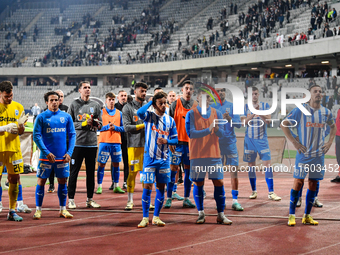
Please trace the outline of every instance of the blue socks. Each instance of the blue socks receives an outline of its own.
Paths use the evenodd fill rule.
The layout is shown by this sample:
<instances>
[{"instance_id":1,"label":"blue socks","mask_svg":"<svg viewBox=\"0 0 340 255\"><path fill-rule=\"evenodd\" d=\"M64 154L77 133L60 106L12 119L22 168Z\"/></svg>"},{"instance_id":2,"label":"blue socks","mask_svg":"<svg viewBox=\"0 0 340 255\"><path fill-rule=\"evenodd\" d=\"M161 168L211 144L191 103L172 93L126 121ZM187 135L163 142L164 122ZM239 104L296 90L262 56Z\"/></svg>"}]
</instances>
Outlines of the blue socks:
<instances>
[{"instance_id":1,"label":"blue socks","mask_svg":"<svg viewBox=\"0 0 340 255\"><path fill-rule=\"evenodd\" d=\"M171 171L171 177L170 181L167 185L167 198L171 198L172 197L172 193L174 189L174 187L176 175L177 172L175 171Z\"/></svg>"},{"instance_id":2,"label":"blue socks","mask_svg":"<svg viewBox=\"0 0 340 255\"><path fill-rule=\"evenodd\" d=\"M156 189L155 207L154 212L154 216L159 217L159 214L161 209L163 205L164 199L164 190L162 190Z\"/></svg>"},{"instance_id":3,"label":"blue socks","mask_svg":"<svg viewBox=\"0 0 340 255\"><path fill-rule=\"evenodd\" d=\"M36 197L36 205L37 207L41 207L42 205L43 200L44 196L44 186L37 185L36 188L35 199Z\"/></svg>"},{"instance_id":4,"label":"blue socks","mask_svg":"<svg viewBox=\"0 0 340 255\"><path fill-rule=\"evenodd\" d=\"M189 178L190 173L190 169L184 169L185 174L184 181L184 196L185 198L189 198L191 190L191 187L192 183Z\"/></svg>"},{"instance_id":5,"label":"blue socks","mask_svg":"<svg viewBox=\"0 0 340 255\"><path fill-rule=\"evenodd\" d=\"M173 190L173 192L177 192L177 183L174 183Z\"/></svg>"},{"instance_id":6,"label":"blue socks","mask_svg":"<svg viewBox=\"0 0 340 255\"><path fill-rule=\"evenodd\" d=\"M112 167L113 171L112 175L113 179L114 184L115 183L119 183L119 178L120 174L119 167Z\"/></svg>"},{"instance_id":7,"label":"blue socks","mask_svg":"<svg viewBox=\"0 0 340 255\"><path fill-rule=\"evenodd\" d=\"M149 217L149 209L150 205L151 195L152 190L146 189L144 187L143 191L142 198L143 217ZM163 196L163 201L164 199L164 194Z\"/></svg>"},{"instance_id":8,"label":"blue socks","mask_svg":"<svg viewBox=\"0 0 340 255\"><path fill-rule=\"evenodd\" d=\"M312 191L308 189L307 188L306 199L306 203L305 214L310 214L311 210L313 206L313 204L315 197L316 191Z\"/></svg>"},{"instance_id":9,"label":"blue socks","mask_svg":"<svg viewBox=\"0 0 340 255\"><path fill-rule=\"evenodd\" d=\"M248 175L250 182L252 190L252 191L256 191L256 176L255 167L251 167L249 170Z\"/></svg>"},{"instance_id":10,"label":"blue socks","mask_svg":"<svg viewBox=\"0 0 340 255\"><path fill-rule=\"evenodd\" d=\"M268 167L270 168L266 168L265 177L269 193L270 192L274 192L273 176L273 172L272 167Z\"/></svg>"},{"instance_id":11,"label":"blue socks","mask_svg":"<svg viewBox=\"0 0 340 255\"><path fill-rule=\"evenodd\" d=\"M238 199L238 194L239 194L238 190L232 190L231 192L233 200L234 199Z\"/></svg>"},{"instance_id":12,"label":"blue socks","mask_svg":"<svg viewBox=\"0 0 340 255\"><path fill-rule=\"evenodd\" d=\"M0 186L0 203L2 200L2 186Z\"/></svg>"},{"instance_id":13,"label":"blue socks","mask_svg":"<svg viewBox=\"0 0 340 255\"><path fill-rule=\"evenodd\" d=\"M58 184L58 191L59 205L62 206L66 206L67 194L68 190L67 192L67 185L65 184Z\"/></svg>"},{"instance_id":14,"label":"blue socks","mask_svg":"<svg viewBox=\"0 0 340 255\"><path fill-rule=\"evenodd\" d=\"M97 184L102 184L104 176L104 167L102 167L98 166L97 175Z\"/></svg>"},{"instance_id":15,"label":"blue socks","mask_svg":"<svg viewBox=\"0 0 340 255\"><path fill-rule=\"evenodd\" d=\"M291 189L290 199L290 203L289 214L295 214L296 205L298 200L298 193L300 192L293 189Z\"/></svg>"},{"instance_id":16,"label":"blue socks","mask_svg":"<svg viewBox=\"0 0 340 255\"><path fill-rule=\"evenodd\" d=\"M304 183L303 183L301 188L299 192L298 198L301 198L302 196L303 189L304 185Z\"/></svg>"},{"instance_id":17,"label":"blue socks","mask_svg":"<svg viewBox=\"0 0 340 255\"><path fill-rule=\"evenodd\" d=\"M223 212L225 208L225 195L224 186L219 187L215 186L214 189L214 200L215 198L218 213Z\"/></svg>"},{"instance_id":18,"label":"blue socks","mask_svg":"<svg viewBox=\"0 0 340 255\"><path fill-rule=\"evenodd\" d=\"M194 185L193 192L194 200L198 211L200 211L204 210L203 201L204 201L203 194L203 187L205 186L198 186Z\"/></svg>"},{"instance_id":19,"label":"blue socks","mask_svg":"<svg viewBox=\"0 0 340 255\"><path fill-rule=\"evenodd\" d=\"M317 197L319 192L320 182L321 181L317 181L316 192L315 190L316 194L315 192L315 197Z\"/></svg>"},{"instance_id":20,"label":"blue socks","mask_svg":"<svg viewBox=\"0 0 340 255\"><path fill-rule=\"evenodd\" d=\"M20 185L22 184L18 185L18 194L17 201L23 201L22 190L22 185Z\"/></svg>"}]
</instances>

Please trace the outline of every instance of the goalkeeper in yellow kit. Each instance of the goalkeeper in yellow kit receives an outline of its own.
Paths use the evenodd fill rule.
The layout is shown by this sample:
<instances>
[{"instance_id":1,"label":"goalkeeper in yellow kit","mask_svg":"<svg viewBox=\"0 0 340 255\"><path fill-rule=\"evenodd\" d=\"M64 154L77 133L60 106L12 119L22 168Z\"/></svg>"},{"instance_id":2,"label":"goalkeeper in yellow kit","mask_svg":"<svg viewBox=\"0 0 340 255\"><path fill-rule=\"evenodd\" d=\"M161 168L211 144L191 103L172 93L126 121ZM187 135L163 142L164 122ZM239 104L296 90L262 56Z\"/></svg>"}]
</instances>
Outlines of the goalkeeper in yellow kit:
<instances>
[{"instance_id":1,"label":"goalkeeper in yellow kit","mask_svg":"<svg viewBox=\"0 0 340 255\"><path fill-rule=\"evenodd\" d=\"M12 101L13 97L13 86L11 82L7 81L0 82L0 180L1 182L2 173L5 166L6 166L8 174L9 186L8 192L9 196L9 212L7 216L7 220L18 221L22 221L22 217L18 216L15 212L16 203L18 195L18 185L20 178L19 174L23 172L23 160L21 152L19 135L23 134L25 129L24 124L28 118L28 114L25 115L23 106L15 101ZM1 188L0 192L2 192Z\"/></svg>"}]
</instances>

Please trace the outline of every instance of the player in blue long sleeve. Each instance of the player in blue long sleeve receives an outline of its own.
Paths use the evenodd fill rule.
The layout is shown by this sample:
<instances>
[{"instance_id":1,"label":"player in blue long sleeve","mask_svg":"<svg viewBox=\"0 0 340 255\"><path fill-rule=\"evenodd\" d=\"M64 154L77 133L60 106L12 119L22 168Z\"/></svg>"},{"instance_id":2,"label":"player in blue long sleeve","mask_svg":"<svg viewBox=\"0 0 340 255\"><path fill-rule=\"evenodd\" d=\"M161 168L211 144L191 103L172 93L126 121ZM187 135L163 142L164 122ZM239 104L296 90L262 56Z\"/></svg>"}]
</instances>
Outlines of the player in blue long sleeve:
<instances>
[{"instance_id":1,"label":"player in blue long sleeve","mask_svg":"<svg viewBox=\"0 0 340 255\"><path fill-rule=\"evenodd\" d=\"M216 88L216 92L219 94L222 104L213 104L210 106L218 110L223 114L223 118L229 122L225 126L225 135L219 139L220 147L221 151L222 163L227 166L227 169L230 169L232 190L231 192L233 200L232 209L238 211L242 211L244 210L238 201L238 173L239 159L237 147L236 143L237 143L236 135L234 131L234 127L239 128L241 127L241 123L240 116L233 114L233 104L225 99L226 97L226 92L225 88Z\"/></svg>"},{"instance_id":2,"label":"player in blue long sleeve","mask_svg":"<svg viewBox=\"0 0 340 255\"><path fill-rule=\"evenodd\" d=\"M66 182L69 175L69 163L75 146L76 134L72 118L69 114L59 110L59 96L57 92L52 91L45 94L44 98L47 105L48 109L37 117L33 132L33 140L41 151L37 174L38 179L35 196L36 198L36 211L33 217L35 219L40 219L42 215L42 206L44 195L44 186L53 168L54 169L58 182L58 193L60 208L60 217L69 218L73 218L73 215L66 210L67 188ZM69 140L67 145L67 136Z\"/></svg>"},{"instance_id":3,"label":"player in blue long sleeve","mask_svg":"<svg viewBox=\"0 0 340 255\"><path fill-rule=\"evenodd\" d=\"M102 185L104 174L104 169L109 157L111 157L112 169L112 173L113 193L126 193L119 186L119 177L120 173L119 168L119 162L121 162L122 151L121 148L121 133L125 131L122 118L122 114L119 110L115 108L115 99L116 97L114 93L108 92L106 95L106 107L102 110L101 114L103 123L103 127L100 131L99 141L98 164L97 177L97 181L98 187L96 193L101 195L102 191Z\"/></svg>"},{"instance_id":4,"label":"player in blue long sleeve","mask_svg":"<svg viewBox=\"0 0 340 255\"><path fill-rule=\"evenodd\" d=\"M225 195L223 179L223 170L220 149L219 138L224 136L225 130L225 125L220 124L216 124L216 119L221 120L223 117L221 112L209 106L210 98L208 94L205 94L206 89L203 90L199 90L197 100L200 105L186 113L185 124L186 131L190 139L189 147L190 155L190 178L194 183L193 195L199 215L196 221L197 224L203 224L205 221L203 187L204 189L205 176L207 172L214 185L214 196L216 203L218 215L217 218L217 223L227 225L232 224L232 221L227 218L224 213L225 205ZM206 114L202 114L202 107L203 103L202 95L206 95L206 104L207 110Z\"/></svg>"},{"instance_id":5,"label":"player in blue long sleeve","mask_svg":"<svg viewBox=\"0 0 340 255\"><path fill-rule=\"evenodd\" d=\"M143 167L143 171L141 174L141 180L144 184L142 199L143 214L143 218L137 227L141 228L146 227L149 223L149 210L151 198L152 187L155 180L157 188L156 193L154 214L152 222L153 225L163 226L166 224L158 217L164 201L164 194L165 186L170 180L170 158L169 145L176 145L178 142L176 126L174 119L165 113L166 109L166 104L167 94L163 92L158 92L149 103L140 108L137 112L139 118L144 121L145 127L145 143ZM154 107L154 111L148 111L148 109L151 105Z\"/></svg>"}]
</instances>

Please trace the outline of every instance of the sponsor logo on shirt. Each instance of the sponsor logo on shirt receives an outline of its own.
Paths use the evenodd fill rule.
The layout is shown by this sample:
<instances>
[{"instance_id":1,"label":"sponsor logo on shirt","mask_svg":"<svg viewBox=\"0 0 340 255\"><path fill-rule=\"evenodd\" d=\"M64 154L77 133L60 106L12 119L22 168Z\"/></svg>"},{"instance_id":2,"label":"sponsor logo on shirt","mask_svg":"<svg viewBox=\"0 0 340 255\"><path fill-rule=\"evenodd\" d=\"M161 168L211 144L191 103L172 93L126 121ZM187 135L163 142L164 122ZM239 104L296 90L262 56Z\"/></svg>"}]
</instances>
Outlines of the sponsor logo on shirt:
<instances>
[{"instance_id":1,"label":"sponsor logo on shirt","mask_svg":"<svg viewBox=\"0 0 340 255\"><path fill-rule=\"evenodd\" d=\"M158 129L153 125L151 129L154 131L158 132L159 134L169 136L169 132L167 131L163 131Z\"/></svg>"},{"instance_id":2,"label":"sponsor logo on shirt","mask_svg":"<svg viewBox=\"0 0 340 255\"><path fill-rule=\"evenodd\" d=\"M4 121L5 122L15 122L16 120L16 118L4 117L0 117L0 122Z\"/></svg>"},{"instance_id":3,"label":"sponsor logo on shirt","mask_svg":"<svg viewBox=\"0 0 340 255\"><path fill-rule=\"evenodd\" d=\"M306 127L311 127L320 128L324 128L324 125L326 124L321 123L317 123L307 122L306 125Z\"/></svg>"},{"instance_id":4,"label":"sponsor logo on shirt","mask_svg":"<svg viewBox=\"0 0 340 255\"><path fill-rule=\"evenodd\" d=\"M46 133L59 133L66 132L66 128L47 128L46 131Z\"/></svg>"}]
</instances>

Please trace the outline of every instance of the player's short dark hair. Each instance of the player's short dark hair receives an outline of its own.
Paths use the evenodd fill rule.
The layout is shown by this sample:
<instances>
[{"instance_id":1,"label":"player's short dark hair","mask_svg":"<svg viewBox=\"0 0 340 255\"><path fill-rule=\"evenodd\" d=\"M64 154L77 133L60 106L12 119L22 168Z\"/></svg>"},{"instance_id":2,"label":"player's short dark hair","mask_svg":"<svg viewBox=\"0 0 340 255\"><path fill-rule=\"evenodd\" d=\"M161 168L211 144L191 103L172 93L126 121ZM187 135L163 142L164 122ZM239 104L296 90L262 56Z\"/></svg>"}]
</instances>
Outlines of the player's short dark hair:
<instances>
[{"instance_id":1,"label":"player's short dark hair","mask_svg":"<svg viewBox=\"0 0 340 255\"><path fill-rule=\"evenodd\" d=\"M129 103L133 101L133 97L130 95L128 95L127 98L127 102Z\"/></svg>"},{"instance_id":2,"label":"player's short dark hair","mask_svg":"<svg viewBox=\"0 0 340 255\"><path fill-rule=\"evenodd\" d=\"M158 87L154 89L154 93L155 92L158 90L162 90L162 88Z\"/></svg>"},{"instance_id":3,"label":"player's short dark hair","mask_svg":"<svg viewBox=\"0 0 340 255\"><path fill-rule=\"evenodd\" d=\"M181 87L183 87L187 84L194 86L194 83L191 81L189 80L187 80L183 82Z\"/></svg>"},{"instance_id":4,"label":"player's short dark hair","mask_svg":"<svg viewBox=\"0 0 340 255\"><path fill-rule=\"evenodd\" d=\"M82 88L83 84L89 84L90 86L90 82L86 81L81 81L79 84L79 89Z\"/></svg>"},{"instance_id":5,"label":"player's short dark hair","mask_svg":"<svg viewBox=\"0 0 340 255\"><path fill-rule=\"evenodd\" d=\"M257 91L259 91L257 87L253 86L252 88L252 92Z\"/></svg>"},{"instance_id":6,"label":"player's short dark hair","mask_svg":"<svg viewBox=\"0 0 340 255\"><path fill-rule=\"evenodd\" d=\"M197 95L199 95L203 93L207 93L207 91L211 93L212 93L211 89L206 87L202 88L201 88L197 90Z\"/></svg>"},{"instance_id":7,"label":"player's short dark hair","mask_svg":"<svg viewBox=\"0 0 340 255\"><path fill-rule=\"evenodd\" d=\"M121 90L117 93L119 94L125 92L126 94L126 91L125 90Z\"/></svg>"},{"instance_id":8,"label":"player's short dark hair","mask_svg":"<svg viewBox=\"0 0 340 255\"><path fill-rule=\"evenodd\" d=\"M312 88L316 87L320 87L322 91L322 89L321 86L316 84L312 84L314 85L311 85L308 89L310 92Z\"/></svg>"},{"instance_id":9,"label":"player's short dark hair","mask_svg":"<svg viewBox=\"0 0 340 255\"><path fill-rule=\"evenodd\" d=\"M152 103L154 105L156 105L156 101L157 99L161 99L163 98L167 99L167 94L163 91L157 93L153 96Z\"/></svg>"},{"instance_id":10,"label":"player's short dark hair","mask_svg":"<svg viewBox=\"0 0 340 255\"><path fill-rule=\"evenodd\" d=\"M49 98L49 96L54 95L56 95L58 98L59 101L60 97L58 93L54 91L50 91L44 94L44 98L45 102L48 102Z\"/></svg>"},{"instance_id":11,"label":"player's short dark hair","mask_svg":"<svg viewBox=\"0 0 340 255\"><path fill-rule=\"evenodd\" d=\"M11 93L13 89L13 86L11 82L9 81L4 81L0 83L0 92L2 92Z\"/></svg>"},{"instance_id":12,"label":"player's short dark hair","mask_svg":"<svg viewBox=\"0 0 340 255\"><path fill-rule=\"evenodd\" d=\"M135 89L142 87L142 88L147 89L148 89L148 87L146 83L142 82L137 82L135 85Z\"/></svg>"},{"instance_id":13,"label":"player's short dark hair","mask_svg":"<svg viewBox=\"0 0 340 255\"><path fill-rule=\"evenodd\" d=\"M116 96L113 92L110 92L106 93L105 97L106 99L109 98L116 98Z\"/></svg>"}]
</instances>

